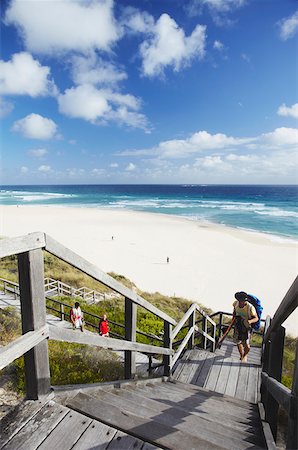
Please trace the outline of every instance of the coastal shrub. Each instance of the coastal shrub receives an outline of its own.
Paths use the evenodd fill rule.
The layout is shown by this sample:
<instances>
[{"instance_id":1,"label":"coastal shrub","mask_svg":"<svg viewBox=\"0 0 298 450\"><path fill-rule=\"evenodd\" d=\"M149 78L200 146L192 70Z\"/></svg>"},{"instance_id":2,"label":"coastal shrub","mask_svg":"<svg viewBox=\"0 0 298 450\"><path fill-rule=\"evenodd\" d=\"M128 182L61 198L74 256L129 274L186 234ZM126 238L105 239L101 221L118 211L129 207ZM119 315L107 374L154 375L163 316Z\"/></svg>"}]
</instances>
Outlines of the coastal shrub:
<instances>
[{"instance_id":1,"label":"coastal shrub","mask_svg":"<svg viewBox=\"0 0 298 450\"><path fill-rule=\"evenodd\" d=\"M51 380L51 385L82 384L119 380L124 378L124 371L122 362L118 360L118 356L109 351L79 344L61 342L49 341L49 357ZM15 372L14 383L14 387L18 393L25 393L25 387L24 364L24 358L22 357L13 362Z\"/></svg>"}]
</instances>

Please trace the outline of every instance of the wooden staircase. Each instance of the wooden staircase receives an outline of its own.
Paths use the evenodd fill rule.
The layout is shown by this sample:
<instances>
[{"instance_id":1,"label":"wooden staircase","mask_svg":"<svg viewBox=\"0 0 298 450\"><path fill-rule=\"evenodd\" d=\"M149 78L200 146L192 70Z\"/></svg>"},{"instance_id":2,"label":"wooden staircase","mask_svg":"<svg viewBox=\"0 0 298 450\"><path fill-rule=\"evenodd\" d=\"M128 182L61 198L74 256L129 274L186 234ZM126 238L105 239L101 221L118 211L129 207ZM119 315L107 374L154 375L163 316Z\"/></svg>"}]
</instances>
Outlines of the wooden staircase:
<instances>
[{"instance_id":1,"label":"wooden staircase","mask_svg":"<svg viewBox=\"0 0 298 450\"><path fill-rule=\"evenodd\" d=\"M221 449L232 449L237 450L267 448L264 437L257 405L246 401L237 399L173 380L163 382L123 383L120 388L108 386L95 389L86 393L80 392L71 399L66 400L68 407L92 419L119 430L138 439L164 449L210 450Z\"/></svg>"}]
</instances>

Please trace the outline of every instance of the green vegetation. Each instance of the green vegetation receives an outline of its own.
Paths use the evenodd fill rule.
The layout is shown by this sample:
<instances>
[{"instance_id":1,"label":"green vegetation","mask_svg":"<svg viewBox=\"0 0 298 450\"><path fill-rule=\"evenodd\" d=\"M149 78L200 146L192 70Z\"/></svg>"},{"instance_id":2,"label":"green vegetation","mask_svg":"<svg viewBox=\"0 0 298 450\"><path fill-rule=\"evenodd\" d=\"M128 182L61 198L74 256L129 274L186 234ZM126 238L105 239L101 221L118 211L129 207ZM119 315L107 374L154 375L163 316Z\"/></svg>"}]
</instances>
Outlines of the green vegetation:
<instances>
[{"instance_id":1,"label":"green vegetation","mask_svg":"<svg viewBox=\"0 0 298 450\"><path fill-rule=\"evenodd\" d=\"M111 381L119 379L123 379L124 374L123 369L123 365L114 353L106 350L78 344L71 344L63 342L49 341L49 354L51 378L51 383L54 385L91 383L98 382ZM21 323L19 314L12 306L4 310L0 309L0 346L5 345L21 335ZM1 372L12 374L12 380L13 388L19 393L25 393L24 366L24 358L22 357L13 362L10 366Z\"/></svg>"}]
</instances>

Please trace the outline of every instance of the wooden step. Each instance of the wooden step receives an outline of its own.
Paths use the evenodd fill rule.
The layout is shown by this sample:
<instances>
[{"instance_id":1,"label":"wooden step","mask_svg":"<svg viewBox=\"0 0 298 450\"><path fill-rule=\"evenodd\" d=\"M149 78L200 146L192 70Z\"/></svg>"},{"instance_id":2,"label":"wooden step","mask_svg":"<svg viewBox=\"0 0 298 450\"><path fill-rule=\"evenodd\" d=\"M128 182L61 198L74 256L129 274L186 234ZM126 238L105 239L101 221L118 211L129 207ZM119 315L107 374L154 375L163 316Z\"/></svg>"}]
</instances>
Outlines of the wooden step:
<instances>
[{"instance_id":1,"label":"wooden step","mask_svg":"<svg viewBox=\"0 0 298 450\"><path fill-rule=\"evenodd\" d=\"M207 404L204 399L202 402L199 398L186 398L173 392L167 392L161 388L157 391L151 388L147 387L141 389L137 388L137 392L154 400L160 401L170 406L182 408L182 409L191 413L195 413L204 417L208 416L208 420L213 421L216 423L222 423L224 418L224 422L230 426L239 429L250 431L252 427L260 427L260 423L257 417L242 417L236 414L234 410L229 410L228 405L220 411L216 410L216 406Z\"/></svg>"},{"instance_id":2,"label":"wooden step","mask_svg":"<svg viewBox=\"0 0 298 450\"><path fill-rule=\"evenodd\" d=\"M247 448L247 445L240 441L244 439L248 442L259 445L263 445L263 440L255 435L255 430L248 432L241 429L241 433L233 428L229 427L221 423L217 423L215 427L213 422L209 420L207 415L199 417L182 409L169 406L155 400L149 399L133 391L128 392L126 389L116 389L111 392L103 392L103 390L98 390L95 396L116 406L123 408L132 413L141 409L143 417L150 418L171 426L199 437L205 438L212 442L221 445L223 438L229 437L229 448Z\"/></svg>"},{"instance_id":3,"label":"wooden step","mask_svg":"<svg viewBox=\"0 0 298 450\"><path fill-rule=\"evenodd\" d=\"M163 424L156 420L144 418L141 413L140 408L133 413L128 412L125 408L121 408L83 393L79 393L67 403L67 406L89 417L114 427L145 441L165 449L171 449L176 450L183 447L188 450L196 450L200 449L209 450L219 450L225 448L232 448L215 444L204 439L176 429L174 427Z\"/></svg>"}]
</instances>

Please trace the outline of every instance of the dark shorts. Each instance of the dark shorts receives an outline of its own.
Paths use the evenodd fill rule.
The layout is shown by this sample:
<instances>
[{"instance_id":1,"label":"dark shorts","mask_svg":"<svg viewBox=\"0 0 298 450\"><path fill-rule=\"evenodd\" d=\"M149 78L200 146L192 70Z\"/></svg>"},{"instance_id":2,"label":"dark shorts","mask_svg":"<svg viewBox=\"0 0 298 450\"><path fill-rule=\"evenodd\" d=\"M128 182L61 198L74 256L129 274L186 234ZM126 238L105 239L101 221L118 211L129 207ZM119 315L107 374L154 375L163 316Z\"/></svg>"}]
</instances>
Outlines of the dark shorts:
<instances>
[{"instance_id":1,"label":"dark shorts","mask_svg":"<svg viewBox=\"0 0 298 450\"><path fill-rule=\"evenodd\" d=\"M252 328L246 328L242 320L236 318L236 320L234 330L234 342L237 344L249 345L252 334Z\"/></svg>"}]
</instances>

